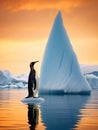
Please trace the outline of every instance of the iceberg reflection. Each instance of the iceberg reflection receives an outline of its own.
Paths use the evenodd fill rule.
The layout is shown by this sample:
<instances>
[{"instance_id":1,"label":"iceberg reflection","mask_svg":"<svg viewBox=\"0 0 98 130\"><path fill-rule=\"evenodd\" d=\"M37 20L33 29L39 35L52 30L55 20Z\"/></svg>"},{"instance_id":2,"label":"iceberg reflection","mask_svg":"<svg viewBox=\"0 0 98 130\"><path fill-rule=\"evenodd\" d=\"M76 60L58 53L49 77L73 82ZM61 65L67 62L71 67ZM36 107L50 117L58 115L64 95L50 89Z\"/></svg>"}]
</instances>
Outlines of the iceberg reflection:
<instances>
[{"instance_id":1,"label":"iceberg reflection","mask_svg":"<svg viewBox=\"0 0 98 130\"><path fill-rule=\"evenodd\" d=\"M73 129L77 126L76 125L80 119L81 117L80 109L84 108L90 96L88 95L62 95L64 96L60 95L59 96L55 95L44 95L45 101L42 105L41 103L41 114L42 120L46 127L47 127L46 130L68 130Z\"/></svg>"}]
</instances>

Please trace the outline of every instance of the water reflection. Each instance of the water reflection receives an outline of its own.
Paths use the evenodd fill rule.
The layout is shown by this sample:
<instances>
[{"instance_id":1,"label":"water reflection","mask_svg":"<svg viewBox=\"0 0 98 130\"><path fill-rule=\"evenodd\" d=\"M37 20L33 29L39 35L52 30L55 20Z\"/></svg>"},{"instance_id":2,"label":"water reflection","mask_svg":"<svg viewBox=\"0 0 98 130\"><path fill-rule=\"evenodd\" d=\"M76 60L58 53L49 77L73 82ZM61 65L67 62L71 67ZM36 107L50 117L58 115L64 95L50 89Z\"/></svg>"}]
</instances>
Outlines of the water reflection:
<instances>
[{"instance_id":1,"label":"water reflection","mask_svg":"<svg viewBox=\"0 0 98 130\"><path fill-rule=\"evenodd\" d=\"M88 100L90 96L80 95L68 95L62 96L58 95L60 96L52 95L54 96L49 95L45 95L43 96L45 99L45 101L42 105L41 103L41 108L42 118L43 122L46 126L47 127L46 130L70 130L75 128L77 123L80 120L81 116L80 118L81 112L80 114L80 109L84 108L84 107Z\"/></svg>"},{"instance_id":2,"label":"water reflection","mask_svg":"<svg viewBox=\"0 0 98 130\"><path fill-rule=\"evenodd\" d=\"M39 109L37 105L35 104L28 104L28 123L30 124L30 128L29 126L30 130L35 130L38 124L39 114Z\"/></svg>"},{"instance_id":3,"label":"water reflection","mask_svg":"<svg viewBox=\"0 0 98 130\"><path fill-rule=\"evenodd\" d=\"M97 130L98 128L98 90L93 90L90 96L84 96L86 95L81 96L77 95L67 95L63 96L57 95L59 96L53 95L55 96L47 95L39 95L44 98L45 98L45 101L39 105L40 104L33 104L33 108L32 105L26 105L20 101L20 100L24 98L24 94L25 96L27 94L27 90L17 90L13 89L15 90L0 90L0 130L28 130L32 129L39 130L68 130L72 129L79 130ZM38 114L34 114L39 116L34 116L33 112ZM34 122L34 123L31 122L35 121ZM33 111L35 110L36 112Z\"/></svg>"}]
</instances>

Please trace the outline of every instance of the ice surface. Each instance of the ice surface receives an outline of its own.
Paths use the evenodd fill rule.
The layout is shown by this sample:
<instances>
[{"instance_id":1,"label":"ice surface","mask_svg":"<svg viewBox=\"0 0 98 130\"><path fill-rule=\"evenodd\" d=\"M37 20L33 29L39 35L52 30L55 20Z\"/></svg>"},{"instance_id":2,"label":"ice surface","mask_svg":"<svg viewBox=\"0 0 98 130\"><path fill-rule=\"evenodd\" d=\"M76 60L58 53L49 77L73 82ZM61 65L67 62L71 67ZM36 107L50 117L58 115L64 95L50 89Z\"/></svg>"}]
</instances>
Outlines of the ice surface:
<instances>
[{"instance_id":1,"label":"ice surface","mask_svg":"<svg viewBox=\"0 0 98 130\"><path fill-rule=\"evenodd\" d=\"M91 89L91 88L85 78L81 72L77 59L75 52L74 52L69 39L67 35L67 33L64 27L62 19L61 14L59 11L55 19L50 36L47 43L44 55L42 64L40 77L39 84L40 93L90 93Z\"/></svg>"}]
</instances>

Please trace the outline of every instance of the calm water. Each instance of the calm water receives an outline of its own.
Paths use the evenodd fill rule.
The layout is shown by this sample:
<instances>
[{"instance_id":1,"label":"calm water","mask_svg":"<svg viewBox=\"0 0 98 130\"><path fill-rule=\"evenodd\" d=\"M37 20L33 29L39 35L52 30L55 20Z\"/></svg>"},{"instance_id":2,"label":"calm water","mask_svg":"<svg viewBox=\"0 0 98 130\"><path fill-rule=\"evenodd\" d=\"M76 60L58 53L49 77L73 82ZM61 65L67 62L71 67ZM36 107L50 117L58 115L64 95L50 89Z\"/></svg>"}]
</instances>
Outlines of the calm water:
<instances>
[{"instance_id":1,"label":"calm water","mask_svg":"<svg viewBox=\"0 0 98 130\"><path fill-rule=\"evenodd\" d=\"M21 102L21 99L25 97L27 94L27 90L0 90L0 130L97 130L98 128L98 90L93 90L92 94L90 96L80 95L58 95L60 96L53 95L55 96L49 95L51 96L47 95L42 96L45 100L43 103L39 104L25 104Z\"/></svg>"}]
</instances>

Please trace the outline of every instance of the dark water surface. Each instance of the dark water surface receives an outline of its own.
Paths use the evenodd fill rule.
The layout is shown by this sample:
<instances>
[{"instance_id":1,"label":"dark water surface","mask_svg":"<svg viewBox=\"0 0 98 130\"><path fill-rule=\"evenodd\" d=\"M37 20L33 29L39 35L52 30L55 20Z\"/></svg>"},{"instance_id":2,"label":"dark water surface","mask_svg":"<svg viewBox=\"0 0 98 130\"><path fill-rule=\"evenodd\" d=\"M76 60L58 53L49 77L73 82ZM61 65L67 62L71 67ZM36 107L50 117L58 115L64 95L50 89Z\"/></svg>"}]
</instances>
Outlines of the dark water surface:
<instances>
[{"instance_id":1,"label":"dark water surface","mask_svg":"<svg viewBox=\"0 0 98 130\"><path fill-rule=\"evenodd\" d=\"M44 95L40 95L46 100L40 104L25 104L21 102L21 98L22 100L26 95L27 97L27 90L25 89L15 89L13 90L0 90L0 130L97 130L98 128L98 90L93 90L91 95Z\"/></svg>"}]
</instances>

